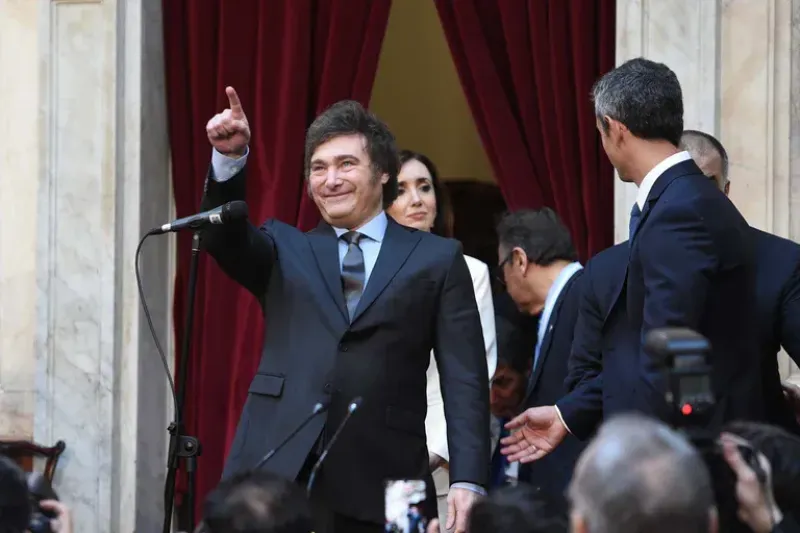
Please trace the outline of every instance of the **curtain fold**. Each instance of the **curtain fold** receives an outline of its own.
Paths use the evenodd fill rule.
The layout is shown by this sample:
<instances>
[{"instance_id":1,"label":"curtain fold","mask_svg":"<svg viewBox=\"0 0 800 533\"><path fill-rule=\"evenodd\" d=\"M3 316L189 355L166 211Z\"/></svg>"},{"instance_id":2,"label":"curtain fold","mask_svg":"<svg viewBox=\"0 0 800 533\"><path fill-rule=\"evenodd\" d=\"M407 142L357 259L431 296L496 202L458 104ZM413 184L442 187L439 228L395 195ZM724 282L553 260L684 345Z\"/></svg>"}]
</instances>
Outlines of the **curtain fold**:
<instances>
[{"instance_id":1,"label":"curtain fold","mask_svg":"<svg viewBox=\"0 0 800 533\"><path fill-rule=\"evenodd\" d=\"M251 222L258 224L270 216L308 230L318 222L318 211L305 192L303 173L304 131L317 114L338 100L352 99L368 105L392 0L203 0L163 0L167 101L175 204L178 218L198 210L211 153L205 132L206 121L226 107L225 85L236 87L253 130L248 161L248 202ZM185 415L187 432L199 438L203 448L198 464L197 504L219 480L226 452L259 360L264 331L264 318L257 300L225 276L208 257L201 257L195 319L188 373ZM174 311L175 346L181 345L191 243L191 233L178 234Z\"/></svg>"},{"instance_id":2,"label":"curtain fold","mask_svg":"<svg viewBox=\"0 0 800 533\"><path fill-rule=\"evenodd\" d=\"M613 170L604 153L596 130L590 91L595 80L615 65L615 27L616 9L614 0L434 0L468 102L484 146L509 209L548 206L556 209L570 230L582 260L613 244Z\"/></svg>"}]
</instances>

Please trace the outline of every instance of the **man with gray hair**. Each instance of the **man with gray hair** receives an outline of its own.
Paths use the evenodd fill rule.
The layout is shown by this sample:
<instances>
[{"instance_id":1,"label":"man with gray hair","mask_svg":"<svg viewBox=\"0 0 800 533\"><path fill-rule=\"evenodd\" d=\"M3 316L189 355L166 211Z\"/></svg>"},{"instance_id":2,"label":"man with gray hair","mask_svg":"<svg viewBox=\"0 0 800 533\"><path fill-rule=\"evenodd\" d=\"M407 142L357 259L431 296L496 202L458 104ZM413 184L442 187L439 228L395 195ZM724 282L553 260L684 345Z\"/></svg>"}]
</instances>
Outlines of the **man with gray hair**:
<instances>
[{"instance_id":1,"label":"man with gray hair","mask_svg":"<svg viewBox=\"0 0 800 533\"><path fill-rule=\"evenodd\" d=\"M568 493L572 506L570 520L572 533L717 533L718 523L710 475L699 454L684 437L660 422L640 415L620 415L603 424L596 437L579 459Z\"/></svg>"},{"instance_id":2,"label":"man with gray hair","mask_svg":"<svg viewBox=\"0 0 800 533\"><path fill-rule=\"evenodd\" d=\"M795 434L800 434L800 429L791 405L786 401L780 382L777 355L782 347L795 362L800 364L800 245L794 242L752 227L752 238L755 246L756 268L756 303L762 375L762 385L767 421ZM685 130L681 138L680 146L689 152L704 174L712 178L727 196L730 190L728 154L719 140L707 133L694 130Z\"/></svg>"}]
</instances>

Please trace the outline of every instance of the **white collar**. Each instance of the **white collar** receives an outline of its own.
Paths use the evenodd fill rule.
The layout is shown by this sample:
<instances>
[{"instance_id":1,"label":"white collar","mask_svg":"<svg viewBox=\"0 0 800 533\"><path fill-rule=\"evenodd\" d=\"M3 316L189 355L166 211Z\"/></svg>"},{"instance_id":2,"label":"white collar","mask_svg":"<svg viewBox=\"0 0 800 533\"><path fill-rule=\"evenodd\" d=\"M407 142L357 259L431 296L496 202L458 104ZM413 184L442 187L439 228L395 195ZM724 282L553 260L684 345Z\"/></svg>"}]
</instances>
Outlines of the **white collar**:
<instances>
[{"instance_id":1,"label":"white collar","mask_svg":"<svg viewBox=\"0 0 800 533\"><path fill-rule=\"evenodd\" d=\"M650 192L657 179L670 168L692 158L688 151L681 151L670 156L663 160L650 170L644 178L639 186L637 195L636 202L640 210L643 210Z\"/></svg>"},{"instance_id":2,"label":"white collar","mask_svg":"<svg viewBox=\"0 0 800 533\"><path fill-rule=\"evenodd\" d=\"M387 217L384 210L382 210L373 218L365 224L357 229L358 232L376 242L381 242L384 238L388 223ZM345 228L334 227L337 237L340 237L349 230Z\"/></svg>"}]
</instances>

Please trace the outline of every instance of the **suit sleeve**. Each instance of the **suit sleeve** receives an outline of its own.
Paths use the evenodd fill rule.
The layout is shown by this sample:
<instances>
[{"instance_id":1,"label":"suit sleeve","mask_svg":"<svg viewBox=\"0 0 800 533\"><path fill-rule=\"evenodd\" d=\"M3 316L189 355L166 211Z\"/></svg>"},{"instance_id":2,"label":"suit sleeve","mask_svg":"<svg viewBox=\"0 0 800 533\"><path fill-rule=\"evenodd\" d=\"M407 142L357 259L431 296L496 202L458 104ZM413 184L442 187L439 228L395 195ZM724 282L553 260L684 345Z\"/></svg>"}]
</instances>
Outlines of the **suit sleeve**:
<instances>
[{"instance_id":1,"label":"suit sleeve","mask_svg":"<svg viewBox=\"0 0 800 533\"><path fill-rule=\"evenodd\" d=\"M601 349L602 331L604 315L596 298L593 288L591 263L584 269L583 282L583 290L581 294L571 353L568 362L568 372L565 384L568 394L555 404L565 425L572 434L582 440L590 438L602 420L603 407L602 390L602 353Z\"/></svg>"},{"instance_id":2,"label":"suit sleeve","mask_svg":"<svg viewBox=\"0 0 800 533\"><path fill-rule=\"evenodd\" d=\"M651 414L664 418L668 416L667 407L664 397L666 386L663 375L643 351L644 336L653 329L665 327L684 327L698 331L705 309L710 280L718 268L719 260L711 235L694 206L678 203L671 206L660 213L657 219L651 221L649 232L641 237L638 254L642 269L645 290L641 336L640 373L649 390L643 391L652 410Z\"/></svg>"},{"instance_id":3,"label":"suit sleeve","mask_svg":"<svg viewBox=\"0 0 800 533\"><path fill-rule=\"evenodd\" d=\"M794 271L792 275L784 286L781 299L780 326L780 338L781 344L786 352L797 365L800 366L800 261L795 266Z\"/></svg>"},{"instance_id":4,"label":"suit sleeve","mask_svg":"<svg viewBox=\"0 0 800 533\"><path fill-rule=\"evenodd\" d=\"M267 223L259 229L246 221L241 222L206 226L201 235L203 246L226 274L260 299L264 297L270 273L276 256L275 244ZM206 180L205 189L200 208L203 211L212 209L229 202L239 200L245 200L246 186L246 167L241 168L236 175L222 182L217 181L214 176L214 167L210 165Z\"/></svg>"},{"instance_id":5,"label":"suit sleeve","mask_svg":"<svg viewBox=\"0 0 800 533\"><path fill-rule=\"evenodd\" d=\"M484 342L472 281L459 244L451 259L441 293L436 324L434 352L439 372L447 425L447 437L450 454L450 485L457 483L471 483L484 487L488 485L490 456L489 419L489 390Z\"/></svg>"}]
</instances>

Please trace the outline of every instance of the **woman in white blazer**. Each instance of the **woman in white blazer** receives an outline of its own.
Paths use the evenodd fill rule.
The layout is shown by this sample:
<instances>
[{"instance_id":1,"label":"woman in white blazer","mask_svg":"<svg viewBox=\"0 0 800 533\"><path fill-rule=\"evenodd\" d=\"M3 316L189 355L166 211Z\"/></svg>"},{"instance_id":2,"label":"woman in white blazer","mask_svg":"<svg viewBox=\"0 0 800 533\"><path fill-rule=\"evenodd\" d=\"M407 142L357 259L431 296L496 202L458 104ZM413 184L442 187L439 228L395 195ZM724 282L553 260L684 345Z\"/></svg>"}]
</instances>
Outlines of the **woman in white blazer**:
<instances>
[{"instance_id":1,"label":"woman in white blazer","mask_svg":"<svg viewBox=\"0 0 800 533\"><path fill-rule=\"evenodd\" d=\"M436 168L429 158L421 154L404 149L400 154L401 167L398 177L398 196L386 212L398 223L447 237L452 237L453 217L446 192L441 184ZM438 370L432 353L427 374L427 408L426 424L427 444L438 498L440 520L443 527L447 509L446 497L449 490L447 430ZM465 254L465 260L471 274L483 332L487 361L487 373L490 380L494 374L497 362L495 322L489 270L486 264Z\"/></svg>"}]
</instances>

